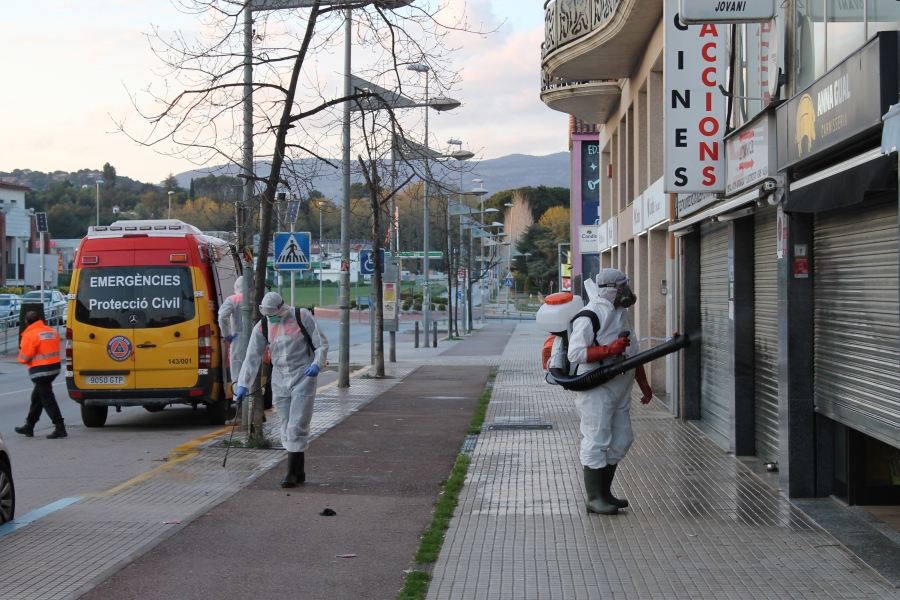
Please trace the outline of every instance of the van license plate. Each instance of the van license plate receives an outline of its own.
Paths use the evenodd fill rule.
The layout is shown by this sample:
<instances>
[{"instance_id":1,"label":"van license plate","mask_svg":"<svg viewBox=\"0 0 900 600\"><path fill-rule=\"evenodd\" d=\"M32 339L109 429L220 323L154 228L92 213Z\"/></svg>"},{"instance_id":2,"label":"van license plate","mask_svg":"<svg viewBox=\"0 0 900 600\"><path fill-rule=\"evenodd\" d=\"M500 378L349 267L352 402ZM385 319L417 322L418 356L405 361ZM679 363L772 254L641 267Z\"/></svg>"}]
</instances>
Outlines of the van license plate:
<instances>
[{"instance_id":1,"label":"van license plate","mask_svg":"<svg viewBox=\"0 0 900 600\"><path fill-rule=\"evenodd\" d=\"M86 385L125 385L125 376L86 376Z\"/></svg>"}]
</instances>

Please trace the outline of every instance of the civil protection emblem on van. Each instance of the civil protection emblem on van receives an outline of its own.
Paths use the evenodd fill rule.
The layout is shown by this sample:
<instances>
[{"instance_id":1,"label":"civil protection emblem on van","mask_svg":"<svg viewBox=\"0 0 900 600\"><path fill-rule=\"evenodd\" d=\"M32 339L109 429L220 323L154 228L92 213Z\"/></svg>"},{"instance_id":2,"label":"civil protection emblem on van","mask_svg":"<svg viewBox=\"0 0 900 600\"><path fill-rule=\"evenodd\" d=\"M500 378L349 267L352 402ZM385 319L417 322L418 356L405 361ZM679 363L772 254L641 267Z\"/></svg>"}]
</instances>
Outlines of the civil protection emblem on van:
<instances>
[{"instance_id":1,"label":"civil protection emblem on van","mask_svg":"<svg viewBox=\"0 0 900 600\"><path fill-rule=\"evenodd\" d=\"M123 336L114 336L109 342L107 348L108 355L114 360L120 362L126 360L132 353L132 346L130 340Z\"/></svg>"}]
</instances>

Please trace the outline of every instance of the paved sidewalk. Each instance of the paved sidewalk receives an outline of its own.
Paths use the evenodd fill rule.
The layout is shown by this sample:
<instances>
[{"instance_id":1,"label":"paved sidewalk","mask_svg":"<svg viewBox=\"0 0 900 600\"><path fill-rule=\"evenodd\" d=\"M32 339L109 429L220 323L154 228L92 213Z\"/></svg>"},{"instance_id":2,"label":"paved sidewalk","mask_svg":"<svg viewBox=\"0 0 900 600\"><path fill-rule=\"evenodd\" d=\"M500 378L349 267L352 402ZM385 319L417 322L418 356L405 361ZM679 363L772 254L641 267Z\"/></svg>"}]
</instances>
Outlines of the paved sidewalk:
<instances>
[{"instance_id":1,"label":"paved sidewalk","mask_svg":"<svg viewBox=\"0 0 900 600\"><path fill-rule=\"evenodd\" d=\"M586 514L579 454L578 416L571 393L543 383L537 360L544 337L533 324L519 324L503 354L485 426L473 450L469 476L435 570L428 599L667 598L897 598L900 593L832 537L754 475L749 469L710 441L692 425L673 419L660 403L642 406L635 401L633 420L636 442L617 473L616 487L633 505L613 518ZM492 421L504 425L550 423L554 428L489 430Z\"/></svg>"},{"instance_id":2,"label":"paved sidewalk","mask_svg":"<svg viewBox=\"0 0 900 600\"><path fill-rule=\"evenodd\" d=\"M112 490L83 498L28 525L0 537L0 600L49 599L76 596L104 579L248 484L285 457L282 449L261 450L231 449L226 469L222 467L225 447L215 438L175 456L160 470ZM311 430L312 437L320 435L385 391L397 384L401 379L367 380L358 372L349 391L331 386L318 392ZM413 369L401 367L396 374L402 376Z\"/></svg>"}]
</instances>

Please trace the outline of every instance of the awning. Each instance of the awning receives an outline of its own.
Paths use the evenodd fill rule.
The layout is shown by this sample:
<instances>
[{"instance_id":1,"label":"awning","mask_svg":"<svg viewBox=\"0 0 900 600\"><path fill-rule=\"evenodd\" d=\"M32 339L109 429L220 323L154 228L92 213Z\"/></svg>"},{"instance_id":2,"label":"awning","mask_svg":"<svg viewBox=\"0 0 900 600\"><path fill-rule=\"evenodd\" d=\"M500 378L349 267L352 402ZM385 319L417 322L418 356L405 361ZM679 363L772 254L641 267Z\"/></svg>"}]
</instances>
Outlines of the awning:
<instances>
[{"instance_id":1,"label":"awning","mask_svg":"<svg viewBox=\"0 0 900 600\"><path fill-rule=\"evenodd\" d=\"M883 155L877 150L802 179L791 184L789 193L784 205L785 212L811 213L854 205L864 201L867 196L897 190L898 175L895 169L897 153Z\"/></svg>"}]
</instances>

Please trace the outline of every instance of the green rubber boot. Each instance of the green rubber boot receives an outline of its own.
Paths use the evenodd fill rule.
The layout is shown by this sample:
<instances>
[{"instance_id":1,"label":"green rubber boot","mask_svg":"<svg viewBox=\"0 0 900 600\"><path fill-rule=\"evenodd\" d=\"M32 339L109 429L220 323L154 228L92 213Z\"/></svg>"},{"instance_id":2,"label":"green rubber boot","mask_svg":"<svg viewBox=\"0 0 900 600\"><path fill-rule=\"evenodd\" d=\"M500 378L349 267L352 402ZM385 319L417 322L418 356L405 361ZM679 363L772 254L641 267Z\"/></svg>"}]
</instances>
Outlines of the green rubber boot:
<instances>
[{"instance_id":1,"label":"green rubber boot","mask_svg":"<svg viewBox=\"0 0 900 600\"><path fill-rule=\"evenodd\" d=\"M589 515L591 512L606 515L612 515L618 513L618 507L606 501L603 496L605 473L605 469L594 469L584 466L584 481L587 495L586 509Z\"/></svg>"},{"instance_id":2,"label":"green rubber boot","mask_svg":"<svg viewBox=\"0 0 900 600\"><path fill-rule=\"evenodd\" d=\"M301 483L305 482L306 478L305 471L305 453L301 452L298 452L294 472L296 479L296 483Z\"/></svg>"},{"instance_id":3,"label":"green rubber boot","mask_svg":"<svg viewBox=\"0 0 900 600\"><path fill-rule=\"evenodd\" d=\"M302 453L289 452L287 462L287 473L281 483L281 488L292 488L296 486L297 482L297 474L296 476L297 468L298 456L302 457Z\"/></svg>"},{"instance_id":4,"label":"green rubber boot","mask_svg":"<svg viewBox=\"0 0 900 600\"><path fill-rule=\"evenodd\" d=\"M619 499L614 496L611 491L611 487L615 474L617 468L617 464L608 465L604 468L603 491L603 496L606 502L620 508L625 508L629 506L629 503L627 499Z\"/></svg>"}]
</instances>

